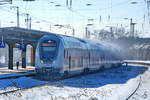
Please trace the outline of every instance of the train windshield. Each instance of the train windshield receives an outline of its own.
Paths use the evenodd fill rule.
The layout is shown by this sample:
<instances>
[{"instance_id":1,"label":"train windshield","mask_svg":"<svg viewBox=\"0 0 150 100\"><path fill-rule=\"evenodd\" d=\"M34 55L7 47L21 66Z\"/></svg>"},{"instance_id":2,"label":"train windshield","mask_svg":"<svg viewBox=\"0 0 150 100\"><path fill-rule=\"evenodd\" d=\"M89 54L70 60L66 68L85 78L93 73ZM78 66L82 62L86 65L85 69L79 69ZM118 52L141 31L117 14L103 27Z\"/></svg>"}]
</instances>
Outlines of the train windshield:
<instances>
[{"instance_id":1,"label":"train windshield","mask_svg":"<svg viewBox=\"0 0 150 100\"><path fill-rule=\"evenodd\" d=\"M56 52L57 45L56 41L52 40L46 40L42 42L40 46L41 48L40 49L40 53L41 57L40 57L44 64L45 63L52 62L55 56Z\"/></svg>"}]
</instances>

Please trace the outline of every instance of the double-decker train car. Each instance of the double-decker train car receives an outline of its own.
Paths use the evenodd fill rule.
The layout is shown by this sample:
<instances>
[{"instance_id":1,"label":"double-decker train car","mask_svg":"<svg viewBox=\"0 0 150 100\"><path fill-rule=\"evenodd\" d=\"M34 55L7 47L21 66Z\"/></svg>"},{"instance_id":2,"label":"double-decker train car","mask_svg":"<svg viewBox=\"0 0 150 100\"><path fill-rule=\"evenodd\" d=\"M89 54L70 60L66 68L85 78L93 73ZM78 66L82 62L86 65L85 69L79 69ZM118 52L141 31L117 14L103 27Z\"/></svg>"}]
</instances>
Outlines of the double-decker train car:
<instances>
[{"instance_id":1,"label":"double-decker train car","mask_svg":"<svg viewBox=\"0 0 150 100\"><path fill-rule=\"evenodd\" d=\"M97 43L87 40L83 40L81 39L68 36L61 35L55 34L50 34L44 36L39 40L36 51L36 70L37 74L48 76L52 76L50 75L55 74L62 76L65 76L77 74L82 73L82 72L87 73L91 71L99 70L105 68L109 68L117 66L119 66L122 64L122 60L117 49L115 49L109 46L105 46L99 43Z\"/></svg>"}]
</instances>

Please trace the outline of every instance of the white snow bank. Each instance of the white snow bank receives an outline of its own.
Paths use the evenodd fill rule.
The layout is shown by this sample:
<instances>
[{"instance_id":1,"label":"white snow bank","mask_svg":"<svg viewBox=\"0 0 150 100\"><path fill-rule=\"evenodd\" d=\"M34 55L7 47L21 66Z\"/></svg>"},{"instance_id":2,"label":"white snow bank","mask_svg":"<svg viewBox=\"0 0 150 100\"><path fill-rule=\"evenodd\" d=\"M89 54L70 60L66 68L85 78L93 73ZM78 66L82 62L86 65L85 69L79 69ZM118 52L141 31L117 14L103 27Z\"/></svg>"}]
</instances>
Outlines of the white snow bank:
<instances>
[{"instance_id":1,"label":"white snow bank","mask_svg":"<svg viewBox=\"0 0 150 100\"><path fill-rule=\"evenodd\" d=\"M54 82L49 82L49 84L41 87L36 87L31 89L20 91L19 91L5 95L0 95L0 100L32 100L30 99L35 100L123 100L134 90L138 83L139 75L143 74L147 69L147 67L137 66L131 66L127 67L122 67L114 69L111 69L100 73L79 77L68 79L62 81ZM26 82L27 81L20 81L20 85L18 86L23 86L27 84L39 82L41 81L31 79L31 82L30 79Z\"/></svg>"},{"instance_id":2,"label":"white snow bank","mask_svg":"<svg viewBox=\"0 0 150 100\"><path fill-rule=\"evenodd\" d=\"M136 93L132 96L130 100L150 100L150 69L148 69L142 76L141 84L139 88Z\"/></svg>"}]
</instances>

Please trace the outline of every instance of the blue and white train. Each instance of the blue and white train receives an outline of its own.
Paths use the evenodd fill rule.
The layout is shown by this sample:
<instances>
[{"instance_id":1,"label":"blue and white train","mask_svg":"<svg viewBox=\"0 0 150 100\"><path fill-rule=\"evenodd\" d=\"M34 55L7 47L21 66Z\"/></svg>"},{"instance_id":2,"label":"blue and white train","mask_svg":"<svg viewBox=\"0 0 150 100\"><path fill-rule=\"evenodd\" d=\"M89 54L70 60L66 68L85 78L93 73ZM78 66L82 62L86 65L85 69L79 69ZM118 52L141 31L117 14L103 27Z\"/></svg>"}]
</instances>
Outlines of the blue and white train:
<instances>
[{"instance_id":1,"label":"blue and white train","mask_svg":"<svg viewBox=\"0 0 150 100\"><path fill-rule=\"evenodd\" d=\"M44 36L39 40L36 51L36 70L37 74L50 76L54 73L58 74L61 76L77 74L84 72L87 73L91 71L99 70L104 68L108 68L120 66L122 63L122 59L120 55L118 50L109 46L105 46L99 43L92 42L88 40L83 40L81 39L68 36L61 35L55 34L50 34Z\"/></svg>"}]
</instances>

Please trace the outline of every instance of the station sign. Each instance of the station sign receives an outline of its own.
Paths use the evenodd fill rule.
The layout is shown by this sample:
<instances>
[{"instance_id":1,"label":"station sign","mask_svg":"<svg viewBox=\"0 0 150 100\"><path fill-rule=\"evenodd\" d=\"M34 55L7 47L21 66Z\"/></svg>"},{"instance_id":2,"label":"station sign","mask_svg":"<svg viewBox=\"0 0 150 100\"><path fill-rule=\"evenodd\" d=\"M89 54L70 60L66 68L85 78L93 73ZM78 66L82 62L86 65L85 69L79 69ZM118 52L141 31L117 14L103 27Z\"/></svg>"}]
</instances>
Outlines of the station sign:
<instances>
[{"instance_id":1,"label":"station sign","mask_svg":"<svg viewBox=\"0 0 150 100\"><path fill-rule=\"evenodd\" d=\"M20 50L25 51L26 51L26 45L25 44L21 44L20 46Z\"/></svg>"},{"instance_id":2,"label":"station sign","mask_svg":"<svg viewBox=\"0 0 150 100\"><path fill-rule=\"evenodd\" d=\"M20 44L15 44L15 48L19 48L20 46Z\"/></svg>"},{"instance_id":3,"label":"station sign","mask_svg":"<svg viewBox=\"0 0 150 100\"><path fill-rule=\"evenodd\" d=\"M20 49L18 50L26 51L26 45L24 44L16 44L16 48Z\"/></svg>"},{"instance_id":4,"label":"station sign","mask_svg":"<svg viewBox=\"0 0 150 100\"><path fill-rule=\"evenodd\" d=\"M6 46L7 45L3 42L0 42L0 48L5 48Z\"/></svg>"}]
</instances>

